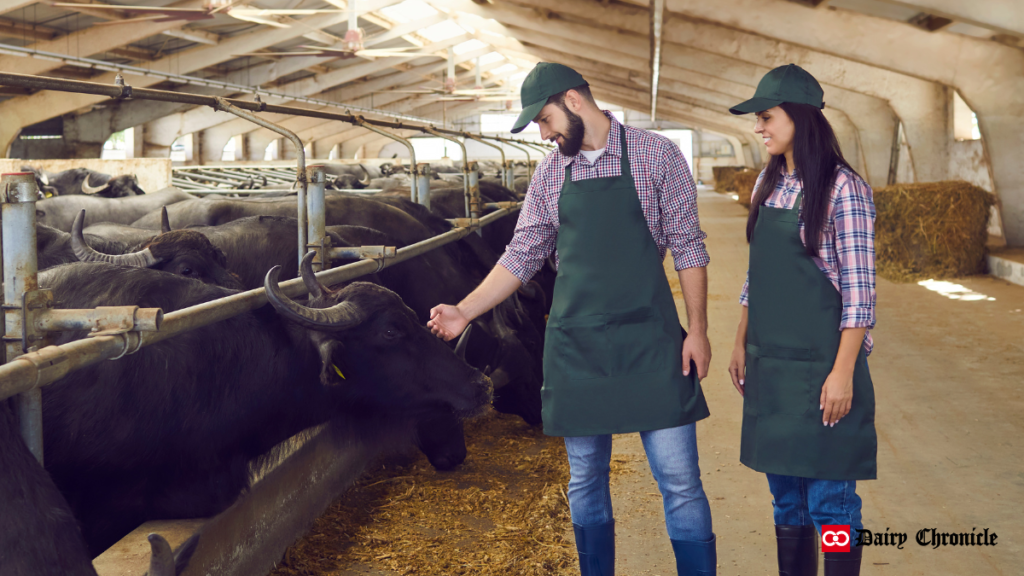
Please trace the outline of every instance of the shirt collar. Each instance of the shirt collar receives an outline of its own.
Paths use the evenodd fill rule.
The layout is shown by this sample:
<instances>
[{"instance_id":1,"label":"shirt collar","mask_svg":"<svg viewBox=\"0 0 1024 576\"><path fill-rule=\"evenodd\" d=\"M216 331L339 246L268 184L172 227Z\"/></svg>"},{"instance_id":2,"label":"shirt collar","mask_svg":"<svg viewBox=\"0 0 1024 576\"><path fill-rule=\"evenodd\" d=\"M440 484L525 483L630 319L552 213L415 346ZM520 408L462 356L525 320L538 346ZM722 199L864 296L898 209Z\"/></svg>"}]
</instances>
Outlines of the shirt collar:
<instances>
[{"instance_id":1,"label":"shirt collar","mask_svg":"<svg viewBox=\"0 0 1024 576\"><path fill-rule=\"evenodd\" d=\"M611 122L609 132L608 139L603 156L607 155L621 158L622 152L621 139L623 126L610 111L604 110L602 111ZM566 165L572 164L575 161L584 157L581 153L573 157L565 157L567 161Z\"/></svg>"}]
</instances>

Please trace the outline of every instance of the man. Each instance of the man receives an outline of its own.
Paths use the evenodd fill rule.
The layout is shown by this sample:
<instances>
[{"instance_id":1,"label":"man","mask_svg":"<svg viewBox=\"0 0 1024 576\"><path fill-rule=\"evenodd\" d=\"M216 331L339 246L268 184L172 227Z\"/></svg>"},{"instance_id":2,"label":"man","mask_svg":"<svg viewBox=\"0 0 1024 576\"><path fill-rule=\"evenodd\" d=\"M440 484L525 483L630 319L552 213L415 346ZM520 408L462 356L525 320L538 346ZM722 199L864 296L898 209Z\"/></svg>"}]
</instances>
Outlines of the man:
<instances>
[{"instance_id":1,"label":"man","mask_svg":"<svg viewBox=\"0 0 1024 576\"><path fill-rule=\"evenodd\" d=\"M639 432L653 473L663 494L666 522L680 575L715 575L716 553L709 506L698 473L695 423L709 414L698 380L706 375L711 355L706 332L706 267L708 259L697 217L695 184L678 146L660 136L624 125L598 108L584 79L575 71L559 64L541 63L527 76L521 90L523 109L512 131L518 133L532 120L538 124L543 138L557 143L559 148L544 160L535 172L512 240L501 259L481 285L456 306L440 305L431 310L430 330L447 341L458 336L472 319L492 308L530 280L554 249L558 271L545 337L543 403L544 430L548 435L564 436L571 472L568 494L582 576L614 575L614 528L609 487L611 434ZM689 336L681 327L663 265L664 254L670 247L682 287L689 321Z\"/></svg>"}]
</instances>

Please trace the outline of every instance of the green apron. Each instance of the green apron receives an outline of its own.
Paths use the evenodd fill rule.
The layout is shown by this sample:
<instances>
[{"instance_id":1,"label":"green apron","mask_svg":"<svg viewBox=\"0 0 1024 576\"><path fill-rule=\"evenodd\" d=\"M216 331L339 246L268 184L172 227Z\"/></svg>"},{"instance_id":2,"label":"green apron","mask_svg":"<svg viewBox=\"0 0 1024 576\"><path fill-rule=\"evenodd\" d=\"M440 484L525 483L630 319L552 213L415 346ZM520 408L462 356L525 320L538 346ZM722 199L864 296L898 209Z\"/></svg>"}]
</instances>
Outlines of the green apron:
<instances>
[{"instance_id":1,"label":"green apron","mask_svg":"<svg viewBox=\"0 0 1024 576\"><path fill-rule=\"evenodd\" d=\"M766 473L829 480L860 480L876 478L877 442L874 425L874 395L865 352L862 346L855 364L851 412L832 427L823 426L819 395L838 354L841 333L839 329L843 304L840 294L807 253L801 240L798 219L802 193L791 210L761 206L750 245L748 323L741 451L741 462L752 469Z\"/></svg>"},{"instance_id":2,"label":"green apron","mask_svg":"<svg viewBox=\"0 0 1024 576\"><path fill-rule=\"evenodd\" d=\"M567 166L558 206L560 224L557 241L559 264L545 337L543 362L544 382L542 391L544 432L553 436L581 436L646 431L685 425L707 417L709 412L693 366L689 377L682 374L682 344L685 337L657 246L649 230L630 169L624 126L621 135L621 176L571 181L571 166Z\"/></svg>"}]
</instances>

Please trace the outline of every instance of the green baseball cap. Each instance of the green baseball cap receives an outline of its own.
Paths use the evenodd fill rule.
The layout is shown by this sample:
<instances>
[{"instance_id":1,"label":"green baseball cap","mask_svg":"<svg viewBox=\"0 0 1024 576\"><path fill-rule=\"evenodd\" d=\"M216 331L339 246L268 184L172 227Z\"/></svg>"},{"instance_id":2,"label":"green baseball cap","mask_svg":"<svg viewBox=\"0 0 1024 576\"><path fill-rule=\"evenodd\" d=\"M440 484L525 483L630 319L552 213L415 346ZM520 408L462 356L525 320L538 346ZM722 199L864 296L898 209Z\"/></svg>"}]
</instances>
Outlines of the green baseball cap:
<instances>
[{"instance_id":1,"label":"green baseball cap","mask_svg":"<svg viewBox=\"0 0 1024 576\"><path fill-rule=\"evenodd\" d=\"M794 64L788 64L769 71L759 82L754 97L731 108L730 112L737 115L760 112L774 107L784 102L812 105L820 109L824 109L823 91L820 85L812 75L800 67Z\"/></svg>"},{"instance_id":2,"label":"green baseball cap","mask_svg":"<svg viewBox=\"0 0 1024 576\"><path fill-rule=\"evenodd\" d=\"M588 84L578 72L566 66L556 63L540 62L526 77L521 88L521 101L523 109L510 132L519 133L534 119L547 102L548 98L572 88Z\"/></svg>"}]
</instances>

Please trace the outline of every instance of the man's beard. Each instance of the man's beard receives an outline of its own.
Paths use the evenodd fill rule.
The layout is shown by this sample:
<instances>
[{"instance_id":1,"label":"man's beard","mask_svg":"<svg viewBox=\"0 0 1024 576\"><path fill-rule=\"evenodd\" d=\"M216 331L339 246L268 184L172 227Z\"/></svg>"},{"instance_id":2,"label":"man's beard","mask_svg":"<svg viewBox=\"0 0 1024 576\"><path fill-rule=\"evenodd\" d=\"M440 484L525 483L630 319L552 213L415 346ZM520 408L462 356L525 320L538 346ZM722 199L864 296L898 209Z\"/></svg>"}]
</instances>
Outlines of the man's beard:
<instances>
[{"instance_id":1,"label":"man's beard","mask_svg":"<svg viewBox=\"0 0 1024 576\"><path fill-rule=\"evenodd\" d=\"M560 106L566 114L568 121L568 128L563 136L563 142L559 144L559 149L562 154L569 157L576 156L579 152L583 143L584 131L584 125L580 116L570 111L562 102Z\"/></svg>"}]
</instances>

